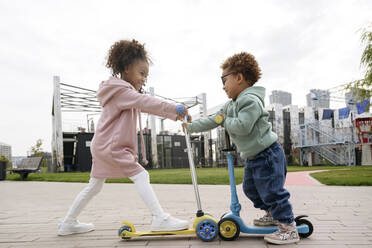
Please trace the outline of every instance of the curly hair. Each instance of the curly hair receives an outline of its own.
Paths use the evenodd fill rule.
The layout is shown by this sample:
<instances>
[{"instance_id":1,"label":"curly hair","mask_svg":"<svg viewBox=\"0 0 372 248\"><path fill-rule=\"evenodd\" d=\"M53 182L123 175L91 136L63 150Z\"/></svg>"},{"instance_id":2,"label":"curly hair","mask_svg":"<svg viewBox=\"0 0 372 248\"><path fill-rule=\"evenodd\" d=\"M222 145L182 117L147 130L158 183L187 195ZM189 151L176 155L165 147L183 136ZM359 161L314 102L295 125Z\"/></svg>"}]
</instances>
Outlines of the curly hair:
<instances>
[{"instance_id":1,"label":"curly hair","mask_svg":"<svg viewBox=\"0 0 372 248\"><path fill-rule=\"evenodd\" d=\"M254 56L246 52L242 52L237 54L236 54L226 59L221 66L223 70L227 69L233 71L237 73L242 73L244 79L248 81L253 85L260 79L261 75L261 70Z\"/></svg>"},{"instance_id":2,"label":"curly hair","mask_svg":"<svg viewBox=\"0 0 372 248\"><path fill-rule=\"evenodd\" d=\"M116 76L121 73L132 64L138 60L145 60L150 64L152 63L144 47L144 44L140 44L138 41L133 39L132 41L126 40L121 40L114 43L109 50L107 60L106 67L112 69L112 76Z\"/></svg>"}]
</instances>

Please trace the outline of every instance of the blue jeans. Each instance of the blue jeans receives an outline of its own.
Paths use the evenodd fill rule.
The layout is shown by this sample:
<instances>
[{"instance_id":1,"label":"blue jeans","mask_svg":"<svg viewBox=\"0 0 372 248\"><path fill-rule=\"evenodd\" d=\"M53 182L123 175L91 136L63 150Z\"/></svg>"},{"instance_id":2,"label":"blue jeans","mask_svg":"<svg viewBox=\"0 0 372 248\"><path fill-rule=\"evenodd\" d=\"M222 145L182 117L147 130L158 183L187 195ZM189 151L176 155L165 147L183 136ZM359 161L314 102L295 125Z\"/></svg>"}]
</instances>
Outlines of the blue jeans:
<instances>
[{"instance_id":1,"label":"blue jeans","mask_svg":"<svg viewBox=\"0 0 372 248\"><path fill-rule=\"evenodd\" d=\"M246 196L254 203L254 207L269 211L275 220L277 220L281 223L286 224L291 224L294 220L292 207L289 201L290 194L284 187L287 170L285 156L282 148L279 142L274 142L271 146L258 154L251 160L247 159L245 169L243 181L243 190Z\"/></svg>"}]
</instances>

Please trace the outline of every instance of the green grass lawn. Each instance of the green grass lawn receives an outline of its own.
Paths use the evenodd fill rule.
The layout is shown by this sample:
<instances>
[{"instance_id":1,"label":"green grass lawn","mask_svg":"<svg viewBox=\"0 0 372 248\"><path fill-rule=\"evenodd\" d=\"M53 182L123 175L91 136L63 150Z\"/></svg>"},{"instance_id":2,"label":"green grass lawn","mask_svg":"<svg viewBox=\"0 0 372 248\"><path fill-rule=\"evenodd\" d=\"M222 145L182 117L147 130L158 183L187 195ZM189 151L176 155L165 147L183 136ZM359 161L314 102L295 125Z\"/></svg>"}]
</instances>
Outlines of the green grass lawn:
<instances>
[{"instance_id":1,"label":"green grass lawn","mask_svg":"<svg viewBox=\"0 0 372 248\"><path fill-rule=\"evenodd\" d=\"M359 166L355 167L341 166L314 166L310 167L298 166L288 166L288 172L318 170L331 170L327 172L314 173L311 175L325 185L346 185L351 186L372 185L372 166ZM189 168L183 169L171 169L149 170L151 181L151 183L158 184L191 184L192 182ZM62 182L89 182L89 172L50 173L42 172L44 173L33 173L28 176L27 181L39 181ZM225 185L229 184L228 173L227 168L197 168L197 176L199 184L210 184ZM242 184L244 169L240 167L241 168L235 168L235 175L237 184ZM130 179L108 179L107 183L131 183ZM20 180L20 176L17 174L7 174L7 180Z\"/></svg>"},{"instance_id":2,"label":"green grass lawn","mask_svg":"<svg viewBox=\"0 0 372 248\"><path fill-rule=\"evenodd\" d=\"M356 167L348 167L343 170L333 170L331 171L313 173L310 175L322 183L326 185L345 186L372 186L372 166L358 166Z\"/></svg>"}]
</instances>

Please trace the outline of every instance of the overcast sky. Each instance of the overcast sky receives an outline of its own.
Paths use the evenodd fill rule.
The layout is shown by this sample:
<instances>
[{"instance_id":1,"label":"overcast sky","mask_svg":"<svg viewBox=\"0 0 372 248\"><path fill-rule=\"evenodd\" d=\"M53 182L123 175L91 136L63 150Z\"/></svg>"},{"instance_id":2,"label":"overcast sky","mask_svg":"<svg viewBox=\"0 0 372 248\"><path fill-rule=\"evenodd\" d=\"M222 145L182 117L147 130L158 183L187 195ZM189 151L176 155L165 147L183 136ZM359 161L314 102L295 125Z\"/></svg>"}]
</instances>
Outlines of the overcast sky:
<instances>
[{"instance_id":1,"label":"overcast sky","mask_svg":"<svg viewBox=\"0 0 372 248\"><path fill-rule=\"evenodd\" d=\"M155 93L167 97L180 97L195 96L203 92L207 93L208 106L212 107L227 100L220 80L221 70L219 66L229 56L242 51L246 51L255 55L264 75L258 84L267 88L267 96L273 90L284 90L292 93L293 104L305 106L305 96L311 88L328 89L361 77L360 59L364 46L360 43L361 29L372 22L372 0L329 0L217 1L178 0L162 1L113 1L109 0L101 1L34 1L0 0L0 7L0 141L12 145L13 155L25 155L39 137L44 143L44 150L51 151L51 113L54 75L60 76L62 82L96 90L100 81L107 79L110 74L104 63L109 47L117 40L134 38L144 43L152 58L154 65L150 67L148 86L155 87Z\"/></svg>"}]
</instances>

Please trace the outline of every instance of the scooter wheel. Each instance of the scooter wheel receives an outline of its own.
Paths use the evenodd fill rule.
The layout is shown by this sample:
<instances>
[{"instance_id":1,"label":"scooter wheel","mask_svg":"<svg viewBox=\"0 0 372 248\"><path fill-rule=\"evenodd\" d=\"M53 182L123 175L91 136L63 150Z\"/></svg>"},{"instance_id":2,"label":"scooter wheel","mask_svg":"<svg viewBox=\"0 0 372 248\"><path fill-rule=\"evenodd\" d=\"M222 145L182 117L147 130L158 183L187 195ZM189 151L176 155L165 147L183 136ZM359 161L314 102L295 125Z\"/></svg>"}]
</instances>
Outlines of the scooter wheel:
<instances>
[{"instance_id":1,"label":"scooter wheel","mask_svg":"<svg viewBox=\"0 0 372 248\"><path fill-rule=\"evenodd\" d=\"M221 219L218 224L219 229L219 233L218 233L221 239L227 241L232 241L238 238L240 234L240 227L236 221L232 218L223 218L225 219Z\"/></svg>"},{"instance_id":2,"label":"scooter wheel","mask_svg":"<svg viewBox=\"0 0 372 248\"><path fill-rule=\"evenodd\" d=\"M204 219L199 222L196 227L196 233L199 238L203 241L208 242L212 241L217 237L218 233L218 225L214 220L210 219Z\"/></svg>"},{"instance_id":3,"label":"scooter wheel","mask_svg":"<svg viewBox=\"0 0 372 248\"><path fill-rule=\"evenodd\" d=\"M305 225L307 225L309 229L309 232L305 233L299 233L299 236L302 238L306 238L310 236L313 232L313 227L312 223L308 220L304 219L298 219L294 220L296 221L296 226Z\"/></svg>"},{"instance_id":4,"label":"scooter wheel","mask_svg":"<svg viewBox=\"0 0 372 248\"><path fill-rule=\"evenodd\" d=\"M132 232L132 228L130 226L126 225L122 225L119 230L118 233L119 237L124 240L129 239L130 239L130 237L126 237L126 235L125 231Z\"/></svg>"}]
</instances>

